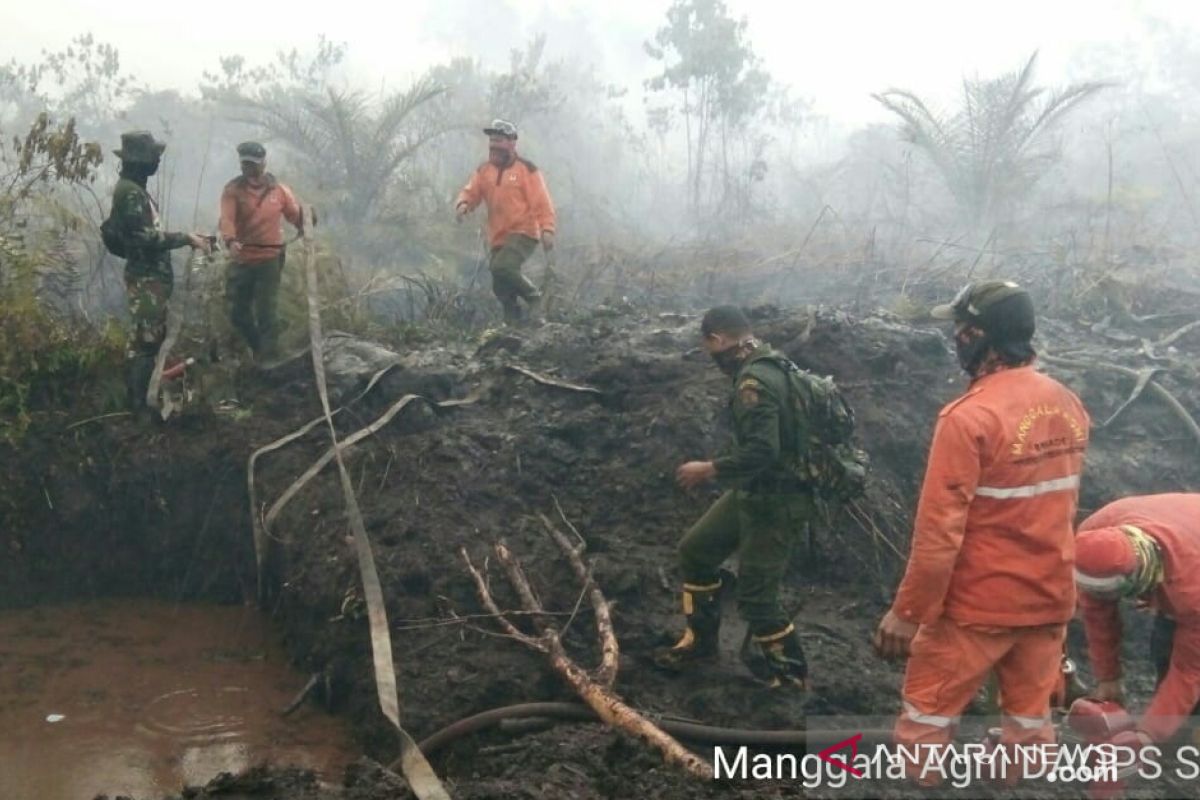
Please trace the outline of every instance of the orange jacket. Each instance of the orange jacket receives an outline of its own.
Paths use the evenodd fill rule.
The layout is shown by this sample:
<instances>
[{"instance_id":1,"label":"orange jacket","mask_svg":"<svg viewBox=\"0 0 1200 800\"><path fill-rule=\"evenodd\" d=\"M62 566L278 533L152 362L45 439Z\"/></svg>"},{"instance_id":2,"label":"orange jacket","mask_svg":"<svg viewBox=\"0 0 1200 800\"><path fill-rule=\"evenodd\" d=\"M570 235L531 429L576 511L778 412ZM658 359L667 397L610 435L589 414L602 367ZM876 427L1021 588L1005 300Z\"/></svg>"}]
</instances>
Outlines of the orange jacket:
<instances>
[{"instance_id":1,"label":"orange jacket","mask_svg":"<svg viewBox=\"0 0 1200 800\"><path fill-rule=\"evenodd\" d=\"M1073 522L1084 455L1088 441L1089 418L1079 399L1060 383L1028 366L997 371L975 380L966 394L943 408L936 425L916 517L908 567L893 604L893 611L908 622L931 623L943 615L959 623L1009 627L1037 626L1069 621L1075 606Z\"/></svg>"},{"instance_id":2,"label":"orange jacket","mask_svg":"<svg viewBox=\"0 0 1200 800\"><path fill-rule=\"evenodd\" d=\"M243 176L232 180L224 188L220 203L220 234L227 245L233 241L241 242L242 248L237 263L248 265L266 262L279 255L283 243L282 218L286 218L294 227L302 228L302 210L291 190L268 173L260 185L252 186Z\"/></svg>"},{"instance_id":3,"label":"orange jacket","mask_svg":"<svg viewBox=\"0 0 1200 800\"><path fill-rule=\"evenodd\" d=\"M555 211L541 171L531 162L519 157L502 171L488 161L478 168L458 196L455 208L465 206L467 211L474 210L482 201L487 204L489 242L493 249L502 246L509 235L519 233L539 240L543 232L554 232L556 220Z\"/></svg>"},{"instance_id":4,"label":"orange jacket","mask_svg":"<svg viewBox=\"0 0 1200 800\"><path fill-rule=\"evenodd\" d=\"M1138 726L1160 743L1170 738L1200 700L1200 494L1160 494L1125 498L1107 505L1086 519L1078 529L1082 531L1131 525L1138 527L1158 544L1164 560L1164 582L1149 598L1151 608L1177 621L1169 669ZM1091 663L1097 680L1111 680L1120 677L1119 655L1122 633L1117 600L1102 600L1081 592L1080 600Z\"/></svg>"}]
</instances>

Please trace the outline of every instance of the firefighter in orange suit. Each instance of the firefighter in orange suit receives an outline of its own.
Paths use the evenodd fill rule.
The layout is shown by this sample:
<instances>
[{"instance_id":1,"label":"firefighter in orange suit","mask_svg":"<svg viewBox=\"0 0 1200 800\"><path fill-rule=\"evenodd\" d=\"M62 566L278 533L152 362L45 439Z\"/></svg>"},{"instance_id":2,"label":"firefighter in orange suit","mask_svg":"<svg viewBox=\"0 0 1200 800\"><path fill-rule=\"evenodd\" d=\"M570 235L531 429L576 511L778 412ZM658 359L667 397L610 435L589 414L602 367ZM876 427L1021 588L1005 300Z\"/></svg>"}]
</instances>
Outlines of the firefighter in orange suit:
<instances>
[{"instance_id":1,"label":"firefighter in orange suit","mask_svg":"<svg viewBox=\"0 0 1200 800\"><path fill-rule=\"evenodd\" d=\"M1091 664L1098 683L1091 696L1099 700L1122 701L1120 657L1122 630L1118 602L1123 597L1156 613L1149 647L1159 680L1155 695L1138 723L1130 744L1141 746L1169 741L1191 716L1200 712L1200 576L1200 494L1175 493L1123 498L1103 507L1080 525L1075 572Z\"/></svg>"},{"instance_id":2,"label":"firefighter in orange suit","mask_svg":"<svg viewBox=\"0 0 1200 800\"><path fill-rule=\"evenodd\" d=\"M539 241L548 257L554 246L556 215L543 173L530 161L518 155L516 149L518 134L514 124L497 118L483 131L489 137L489 159L474 172L456 200L456 216L459 222L482 203L486 205L488 234L491 251L489 266L493 280L493 290L502 307L506 323L520 323L522 316L518 297L527 303L529 321L540 322L543 297L541 290L522 274L522 265L534 254Z\"/></svg>"},{"instance_id":3,"label":"firefighter in orange suit","mask_svg":"<svg viewBox=\"0 0 1200 800\"><path fill-rule=\"evenodd\" d=\"M965 287L952 304L935 308L934 317L955 320L954 338L959 362L970 376L969 390L939 413L918 507L906 574L875 636L875 647L883 657L909 656L903 685L902 711L893 731L897 745L948 744L963 711L992 670L999 680L1003 744L1053 743L1049 701L1058 680L1066 624L1075 610L1073 522L1090 421L1081 401L1067 388L1033 368L1034 309L1029 294L1011 282L991 281Z\"/></svg>"}]
</instances>

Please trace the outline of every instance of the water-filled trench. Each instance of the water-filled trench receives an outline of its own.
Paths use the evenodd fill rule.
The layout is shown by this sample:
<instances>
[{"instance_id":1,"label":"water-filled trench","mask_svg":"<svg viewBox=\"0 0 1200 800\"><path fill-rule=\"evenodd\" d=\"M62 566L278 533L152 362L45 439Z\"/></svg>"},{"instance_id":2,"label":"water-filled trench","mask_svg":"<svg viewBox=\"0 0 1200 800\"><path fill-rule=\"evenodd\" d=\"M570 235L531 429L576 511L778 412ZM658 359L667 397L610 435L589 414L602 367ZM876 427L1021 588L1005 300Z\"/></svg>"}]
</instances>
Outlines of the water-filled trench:
<instances>
[{"instance_id":1,"label":"water-filled trench","mask_svg":"<svg viewBox=\"0 0 1200 800\"><path fill-rule=\"evenodd\" d=\"M0 611L0 798L11 800L88 800L102 793L148 799L179 790L182 785L204 783L222 772L235 772L265 760L310 768L332 782L356 755L348 724L307 703L285 719L281 714L308 679L291 667L266 618L257 610L234 606L171 603L152 599L111 600Z\"/></svg>"}]
</instances>

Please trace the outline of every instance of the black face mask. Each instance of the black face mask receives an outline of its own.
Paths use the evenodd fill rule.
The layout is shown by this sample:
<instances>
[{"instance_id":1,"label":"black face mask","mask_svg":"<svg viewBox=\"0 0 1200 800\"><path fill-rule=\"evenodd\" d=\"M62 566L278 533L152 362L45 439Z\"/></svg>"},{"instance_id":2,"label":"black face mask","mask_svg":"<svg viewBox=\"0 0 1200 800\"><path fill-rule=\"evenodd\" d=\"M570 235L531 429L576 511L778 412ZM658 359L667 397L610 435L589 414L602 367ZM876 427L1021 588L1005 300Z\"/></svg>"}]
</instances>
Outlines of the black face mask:
<instances>
[{"instance_id":1,"label":"black face mask","mask_svg":"<svg viewBox=\"0 0 1200 800\"><path fill-rule=\"evenodd\" d=\"M969 374L974 376L982 364L990 348L990 342L988 336L984 333L973 333L965 331L954 336L955 342L956 354L961 367Z\"/></svg>"},{"instance_id":2,"label":"black face mask","mask_svg":"<svg viewBox=\"0 0 1200 800\"><path fill-rule=\"evenodd\" d=\"M736 345L711 354L712 359L718 368L727 375L732 376L736 374L743 360L740 354L742 347L741 345Z\"/></svg>"},{"instance_id":3,"label":"black face mask","mask_svg":"<svg viewBox=\"0 0 1200 800\"><path fill-rule=\"evenodd\" d=\"M161 160L156 160L152 162L128 162L122 164L121 174L132 179L144 181L148 177L152 176L158 171Z\"/></svg>"}]
</instances>

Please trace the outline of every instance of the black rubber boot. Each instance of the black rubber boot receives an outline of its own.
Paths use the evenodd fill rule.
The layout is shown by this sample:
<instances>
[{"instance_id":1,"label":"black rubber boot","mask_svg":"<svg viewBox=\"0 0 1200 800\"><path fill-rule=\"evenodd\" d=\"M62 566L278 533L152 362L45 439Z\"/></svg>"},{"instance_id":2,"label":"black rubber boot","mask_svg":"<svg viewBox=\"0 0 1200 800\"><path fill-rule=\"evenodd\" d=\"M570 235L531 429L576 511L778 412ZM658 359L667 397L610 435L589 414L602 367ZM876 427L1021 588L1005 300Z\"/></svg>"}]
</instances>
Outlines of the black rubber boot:
<instances>
[{"instance_id":1,"label":"black rubber boot","mask_svg":"<svg viewBox=\"0 0 1200 800\"><path fill-rule=\"evenodd\" d=\"M504 323L509 326L517 326L521 324L522 320L522 314L520 306L515 295L506 295L499 298L502 306Z\"/></svg>"},{"instance_id":2,"label":"black rubber boot","mask_svg":"<svg viewBox=\"0 0 1200 800\"><path fill-rule=\"evenodd\" d=\"M807 689L808 668L799 637L794 625L790 624L778 631L749 637L742 653L742 658L753 675L770 688L789 687Z\"/></svg>"},{"instance_id":3,"label":"black rubber boot","mask_svg":"<svg viewBox=\"0 0 1200 800\"><path fill-rule=\"evenodd\" d=\"M131 412L135 420L142 421L150 417L150 409L147 403L147 395L155 363L155 355L138 354L127 357L126 368L126 378L127 400Z\"/></svg>"},{"instance_id":4,"label":"black rubber boot","mask_svg":"<svg viewBox=\"0 0 1200 800\"><path fill-rule=\"evenodd\" d=\"M543 305L543 296L540 292L528 298L527 305L527 324L533 327L537 327L543 325L545 321Z\"/></svg>"},{"instance_id":5,"label":"black rubber boot","mask_svg":"<svg viewBox=\"0 0 1200 800\"><path fill-rule=\"evenodd\" d=\"M656 649L653 662L661 668L676 672L683 671L693 664L716 661L719 651L719 635L721 611L720 602L721 582L707 585L684 584L682 595L683 608L687 626L681 637L673 646Z\"/></svg>"}]
</instances>

